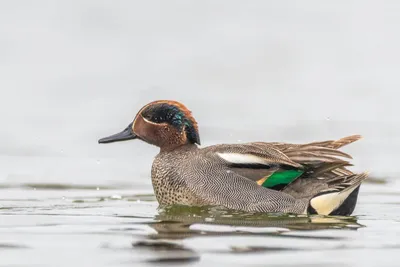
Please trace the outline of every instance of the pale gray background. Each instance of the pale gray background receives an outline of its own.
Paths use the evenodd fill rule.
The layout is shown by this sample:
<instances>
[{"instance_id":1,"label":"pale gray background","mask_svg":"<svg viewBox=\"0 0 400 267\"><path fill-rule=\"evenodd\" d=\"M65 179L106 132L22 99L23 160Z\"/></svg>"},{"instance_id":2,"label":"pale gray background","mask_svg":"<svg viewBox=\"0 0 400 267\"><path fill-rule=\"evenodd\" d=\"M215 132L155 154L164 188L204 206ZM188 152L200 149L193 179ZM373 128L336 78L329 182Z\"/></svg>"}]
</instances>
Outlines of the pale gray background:
<instances>
[{"instance_id":1,"label":"pale gray background","mask_svg":"<svg viewBox=\"0 0 400 267\"><path fill-rule=\"evenodd\" d=\"M150 181L150 165L158 149L138 141L103 145L97 144L97 139L124 129L143 105L155 99L173 99L181 101L191 109L200 126L202 144L207 145L221 142L272 141L305 142L338 138L351 134L362 134L366 138L344 149L354 155L355 171L371 170L371 176L386 179L386 183L362 185L355 214L359 224L367 227L337 230L347 224L339 221L321 227L336 228L318 231L290 231L280 235L274 227L241 227L200 224L224 222L212 209L204 213L196 227L191 221L195 216L180 219L184 224L214 234L180 239L186 232L179 224L176 233L172 224L160 223L162 237L192 250L201 260L187 263L199 266L292 266L398 266L400 219L398 161L400 154L399 98L400 78L400 1L217 1L114 1L33 1L0 1L0 250L0 266L158 266L160 257L176 257L179 252L132 247L132 243L158 236L154 223L160 219ZM232 248L255 247L266 251L239 253ZM233 220L252 226L251 220L233 216ZM300 228L321 225L316 224L298 224ZM224 236L227 229L236 233Z\"/></svg>"},{"instance_id":2,"label":"pale gray background","mask_svg":"<svg viewBox=\"0 0 400 267\"><path fill-rule=\"evenodd\" d=\"M399 115L400 62L400 3L396 1L337 1L328 3L321 1L259 1L1 1L0 6L0 143L0 183L17 185L27 183L96 184L124 184L149 188L149 172L152 159L158 149L139 142L106 145L97 145L97 139L123 129L143 105L152 100L168 98L181 101L191 109L199 123L203 144L257 140L299 142L336 138L357 133L364 135L364 139L345 150L354 154L356 170L370 169L376 176L396 177L399 154Z\"/></svg>"}]
</instances>

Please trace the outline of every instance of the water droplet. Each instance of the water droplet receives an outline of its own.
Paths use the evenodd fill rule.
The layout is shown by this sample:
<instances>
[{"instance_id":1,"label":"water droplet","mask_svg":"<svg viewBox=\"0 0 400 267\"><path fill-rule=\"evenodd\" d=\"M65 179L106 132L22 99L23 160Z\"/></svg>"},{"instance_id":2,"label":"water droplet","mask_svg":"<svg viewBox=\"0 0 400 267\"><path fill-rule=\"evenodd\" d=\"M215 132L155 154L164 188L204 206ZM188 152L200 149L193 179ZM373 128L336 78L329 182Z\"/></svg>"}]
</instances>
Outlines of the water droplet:
<instances>
[{"instance_id":1,"label":"water droplet","mask_svg":"<svg viewBox=\"0 0 400 267\"><path fill-rule=\"evenodd\" d=\"M113 200L118 200L122 199L122 196L118 195L114 195L109 198Z\"/></svg>"},{"instance_id":2,"label":"water droplet","mask_svg":"<svg viewBox=\"0 0 400 267\"><path fill-rule=\"evenodd\" d=\"M332 119L329 117L324 118L328 121L330 121Z\"/></svg>"},{"instance_id":3,"label":"water droplet","mask_svg":"<svg viewBox=\"0 0 400 267\"><path fill-rule=\"evenodd\" d=\"M238 138L237 142L241 142L243 140L239 139Z\"/></svg>"},{"instance_id":4,"label":"water droplet","mask_svg":"<svg viewBox=\"0 0 400 267\"><path fill-rule=\"evenodd\" d=\"M141 203L141 200L139 199L135 201L138 203Z\"/></svg>"},{"instance_id":5,"label":"water droplet","mask_svg":"<svg viewBox=\"0 0 400 267\"><path fill-rule=\"evenodd\" d=\"M97 187L96 190L99 191L99 187Z\"/></svg>"},{"instance_id":6,"label":"water droplet","mask_svg":"<svg viewBox=\"0 0 400 267\"><path fill-rule=\"evenodd\" d=\"M233 172L230 170L225 171L228 173L229 173Z\"/></svg>"},{"instance_id":7,"label":"water droplet","mask_svg":"<svg viewBox=\"0 0 400 267\"><path fill-rule=\"evenodd\" d=\"M100 164L100 160L98 160L95 162L99 165Z\"/></svg>"}]
</instances>

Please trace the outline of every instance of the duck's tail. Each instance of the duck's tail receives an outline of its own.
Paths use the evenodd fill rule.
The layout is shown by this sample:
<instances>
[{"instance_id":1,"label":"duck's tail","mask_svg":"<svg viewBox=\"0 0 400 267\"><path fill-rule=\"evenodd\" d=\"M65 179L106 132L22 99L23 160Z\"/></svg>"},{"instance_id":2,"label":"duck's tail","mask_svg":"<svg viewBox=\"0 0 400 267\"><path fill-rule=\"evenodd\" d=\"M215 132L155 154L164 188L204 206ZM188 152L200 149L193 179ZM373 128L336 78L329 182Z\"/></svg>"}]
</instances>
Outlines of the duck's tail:
<instances>
[{"instance_id":1,"label":"duck's tail","mask_svg":"<svg viewBox=\"0 0 400 267\"><path fill-rule=\"evenodd\" d=\"M328 188L321 191L312 197L309 202L308 211L309 214L329 215L346 215L350 214L353 210L355 206L357 198L358 193L358 189L361 183L367 178L368 174L369 173L365 172L360 174L354 174L343 176L336 177L327 181ZM351 212L340 211L340 209L350 209ZM346 201L350 201L350 197L352 202L347 205L343 205Z\"/></svg>"},{"instance_id":2,"label":"duck's tail","mask_svg":"<svg viewBox=\"0 0 400 267\"><path fill-rule=\"evenodd\" d=\"M319 142L315 142L307 144L305 145L310 146L324 147L334 149L338 149L342 147L352 143L361 139L362 139L362 136L360 135L350 135L352 136L347 136L337 140L332 140Z\"/></svg>"}]
</instances>

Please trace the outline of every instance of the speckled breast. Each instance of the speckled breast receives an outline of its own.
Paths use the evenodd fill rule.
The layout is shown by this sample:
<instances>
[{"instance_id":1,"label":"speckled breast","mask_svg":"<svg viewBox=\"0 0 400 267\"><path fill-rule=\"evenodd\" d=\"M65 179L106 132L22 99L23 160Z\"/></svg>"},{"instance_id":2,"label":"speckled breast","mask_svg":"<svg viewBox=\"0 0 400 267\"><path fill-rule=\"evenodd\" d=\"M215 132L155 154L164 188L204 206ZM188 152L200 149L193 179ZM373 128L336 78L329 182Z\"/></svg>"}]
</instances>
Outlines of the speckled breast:
<instances>
[{"instance_id":1,"label":"speckled breast","mask_svg":"<svg viewBox=\"0 0 400 267\"><path fill-rule=\"evenodd\" d=\"M176 165L176 161L180 159L175 159L175 164L169 164L168 158L161 156L157 156L154 161L152 167L152 171L151 175L153 188L157 199L160 205L170 205L174 204L189 205L205 205L202 200L198 199L188 188L184 179L179 173L174 165Z\"/></svg>"}]
</instances>

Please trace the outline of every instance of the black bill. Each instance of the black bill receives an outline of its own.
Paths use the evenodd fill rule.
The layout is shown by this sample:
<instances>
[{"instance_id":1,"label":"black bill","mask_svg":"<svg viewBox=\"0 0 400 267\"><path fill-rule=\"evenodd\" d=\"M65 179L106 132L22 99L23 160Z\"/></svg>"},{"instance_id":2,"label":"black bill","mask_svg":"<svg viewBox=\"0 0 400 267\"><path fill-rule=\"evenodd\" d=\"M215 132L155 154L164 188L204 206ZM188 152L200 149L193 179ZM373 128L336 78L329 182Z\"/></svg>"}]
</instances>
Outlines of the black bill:
<instances>
[{"instance_id":1,"label":"black bill","mask_svg":"<svg viewBox=\"0 0 400 267\"><path fill-rule=\"evenodd\" d=\"M129 124L127 128L126 128L121 132L107 137L103 138L98 141L100 143L109 143L123 141L129 140L137 138L137 135L134 134L132 130L132 124L133 123Z\"/></svg>"}]
</instances>

